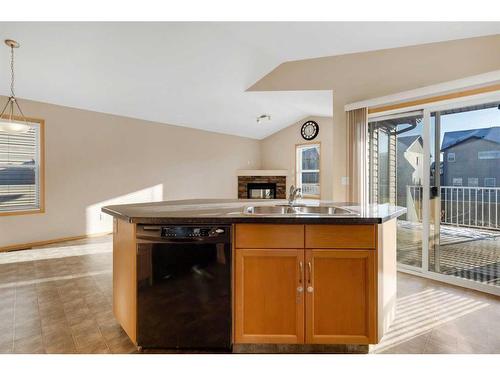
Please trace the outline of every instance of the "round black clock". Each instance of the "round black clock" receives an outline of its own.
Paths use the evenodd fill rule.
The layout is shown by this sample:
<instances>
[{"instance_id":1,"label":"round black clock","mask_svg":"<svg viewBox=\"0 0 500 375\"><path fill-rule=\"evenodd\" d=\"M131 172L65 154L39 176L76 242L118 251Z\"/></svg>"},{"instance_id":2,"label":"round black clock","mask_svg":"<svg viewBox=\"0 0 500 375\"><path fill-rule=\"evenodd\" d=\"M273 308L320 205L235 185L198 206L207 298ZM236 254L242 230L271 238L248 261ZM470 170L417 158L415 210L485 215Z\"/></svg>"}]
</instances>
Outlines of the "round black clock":
<instances>
[{"instance_id":1,"label":"round black clock","mask_svg":"<svg viewBox=\"0 0 500 375\"><path fill-rule=\"evenodd\" d=\"M301 132L302 137L306 140L312 140L318 135L319 131L319 125L314 121L307 121L302 125Z\"/></svg>"}]
</instances>

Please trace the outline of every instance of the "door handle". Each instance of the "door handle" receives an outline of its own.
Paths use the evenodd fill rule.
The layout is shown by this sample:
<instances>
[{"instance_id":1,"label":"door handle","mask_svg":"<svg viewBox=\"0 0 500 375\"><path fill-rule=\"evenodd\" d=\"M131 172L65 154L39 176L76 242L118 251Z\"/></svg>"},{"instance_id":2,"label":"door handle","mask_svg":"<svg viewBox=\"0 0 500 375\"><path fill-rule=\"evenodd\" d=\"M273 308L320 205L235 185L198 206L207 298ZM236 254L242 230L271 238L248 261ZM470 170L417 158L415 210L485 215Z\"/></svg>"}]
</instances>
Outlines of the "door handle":
<instances>
[{"instance_id":1,"label":"door handle","mask_svg":"<svg viewBox=\"0 0 500 375\"><path fill-rule=\"evenodd\" d=\"M307 291L310 293L314 292L313 291L313 288L311 284L312 267L312 263L310 262L308 262L308 279L307 283L308 283Z\"/></svg>"},{"instance_id":2,"label":"door handle","mask_svg":"<svg viewBox=\"0 0 500 375\"><path fill-rule=\"evenodd\" d=\"M303 283L303 263L301 260L299 263L299 284L296 289L297 290L297 294L296 303L299 304L301 303L301 294L302 294L304 290Z\"/></svg>"}]
</instances>

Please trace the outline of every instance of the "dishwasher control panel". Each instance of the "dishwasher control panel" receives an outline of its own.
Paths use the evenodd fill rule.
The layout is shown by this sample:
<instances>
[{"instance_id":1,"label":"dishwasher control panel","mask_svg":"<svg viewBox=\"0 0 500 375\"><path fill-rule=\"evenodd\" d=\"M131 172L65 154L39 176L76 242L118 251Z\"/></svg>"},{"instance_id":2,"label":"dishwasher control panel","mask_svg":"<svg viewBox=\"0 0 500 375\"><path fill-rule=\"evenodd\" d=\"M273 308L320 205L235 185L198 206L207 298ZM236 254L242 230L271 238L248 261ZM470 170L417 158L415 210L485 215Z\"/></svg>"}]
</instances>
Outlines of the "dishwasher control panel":
<instances>
[{"instance_id":1,"label":"dishwasher control panel","mask_svg":"<svg viewBox=\"0 0 500 375\"><path fill-rule=\"evenodd\" d=\"M207 227L183 227L176 226L174 227L162 227L161 232L161 236L164 237L190 238L193 237L207 237L219 234L215 230L215 228Z\"/></svg>"},{"instance_id":2,"label":"dishwasher control panel","mask_svg":"<svg viewBox=\"0 0 500 375\"><path fill-rule=\"evenodd\" d=\"M173 226L151 225L138 225L138 235L145 235L149 237L159 237L167 239L170 238L180 239L224 237L228 235L230 229L226 227L216 226Z\"/></svg>"}]
</instances>

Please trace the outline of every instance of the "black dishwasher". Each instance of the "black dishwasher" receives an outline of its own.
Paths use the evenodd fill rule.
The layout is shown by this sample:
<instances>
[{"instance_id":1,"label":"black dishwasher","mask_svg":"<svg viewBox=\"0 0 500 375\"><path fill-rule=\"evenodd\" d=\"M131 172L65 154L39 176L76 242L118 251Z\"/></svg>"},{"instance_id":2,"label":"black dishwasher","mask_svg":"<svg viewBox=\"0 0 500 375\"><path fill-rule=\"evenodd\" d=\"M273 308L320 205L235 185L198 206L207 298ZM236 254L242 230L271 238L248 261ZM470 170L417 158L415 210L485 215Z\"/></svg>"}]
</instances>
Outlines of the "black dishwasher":
<instances>
[{"instance_id":1,"label":"black dishwasher","mask_svg":"<svg viewBox=\"0 0 500 375\"><path fill-rule=\"evenodd\" d=\"M137 304L138 308L137 345L143 348L157 348L186 350L231 351L231 239L230 226L206 225L161 226L153 225L137 225L138 250L137 255Z\"/></svg>"}]
</instances>

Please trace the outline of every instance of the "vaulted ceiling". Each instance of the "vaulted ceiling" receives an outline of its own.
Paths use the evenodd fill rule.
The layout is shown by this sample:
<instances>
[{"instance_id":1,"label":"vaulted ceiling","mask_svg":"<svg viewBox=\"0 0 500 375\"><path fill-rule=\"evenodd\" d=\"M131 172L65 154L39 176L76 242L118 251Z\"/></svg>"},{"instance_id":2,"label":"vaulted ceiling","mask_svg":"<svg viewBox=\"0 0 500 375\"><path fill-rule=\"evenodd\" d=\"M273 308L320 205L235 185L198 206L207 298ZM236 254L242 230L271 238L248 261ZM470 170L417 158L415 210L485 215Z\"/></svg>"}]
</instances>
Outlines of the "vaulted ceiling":
<instances>
[{"instance_id":1,"label":"vaulted ceiling","mask_svg":"<svg viewBox=\"0 0 500 375\"><path fill-rule=\"evenodd\" d=\"M248 88L279 65L287 61L368 51L500 33L500 23L390 23L386 22L366 23L310 22L230 23L6 23L0 23L0 38L13 38L22 44L16 52L16 92L19 97L38 101L166 123L255 138L263 138L309 115L332 116L332 93L328 91L301 91L249 92ZM9 49L0 47L0 94L7 95L9 91ZM262 114L271 114L271 120L257 124L256 117Z\"/></svg>"}]
</instances>

